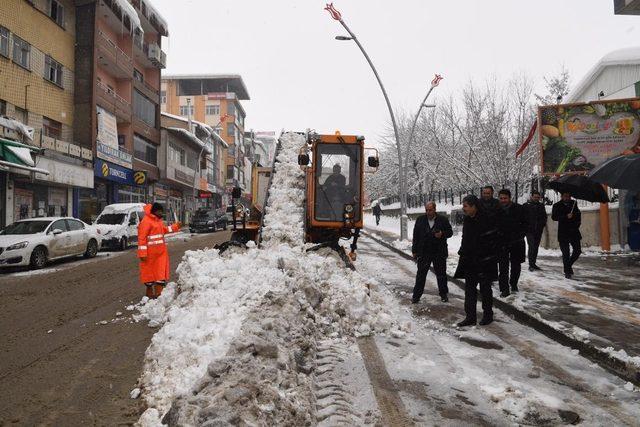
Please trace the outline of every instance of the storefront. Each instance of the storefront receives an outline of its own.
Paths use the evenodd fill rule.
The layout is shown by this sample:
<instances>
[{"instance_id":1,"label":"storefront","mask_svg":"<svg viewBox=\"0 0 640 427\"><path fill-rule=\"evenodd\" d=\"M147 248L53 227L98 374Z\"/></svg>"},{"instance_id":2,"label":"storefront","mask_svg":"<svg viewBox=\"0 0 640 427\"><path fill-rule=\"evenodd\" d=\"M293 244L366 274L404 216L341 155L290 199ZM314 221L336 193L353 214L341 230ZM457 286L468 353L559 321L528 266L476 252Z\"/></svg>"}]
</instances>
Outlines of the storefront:
<instances>
[{"instance_id":1,"label":"storefront","mask_svg":"<svg viewBox=\"0 0 640 427\"><path fill-rule=\"evenodd\" d=\"M7 173L3 171L0 171L0 230L5 227L7 200L6 195L7 177Z\"/></svg>"},{"instance_id":2,"label":"storefront","mask_svg":"<svg viewBox=\"0 0 640 427\"><path fill-rule=\"evenodd\" d=\"M79 195L79 218L87 222L92 222L107 205L115 203L146 203L150 198L148 194L148 184L146 180L146 173L141 171L136 172L131 169L99 159L95 159L94 164L95 188L92 190L81 191Z\"/></svg>"}]
</instances>

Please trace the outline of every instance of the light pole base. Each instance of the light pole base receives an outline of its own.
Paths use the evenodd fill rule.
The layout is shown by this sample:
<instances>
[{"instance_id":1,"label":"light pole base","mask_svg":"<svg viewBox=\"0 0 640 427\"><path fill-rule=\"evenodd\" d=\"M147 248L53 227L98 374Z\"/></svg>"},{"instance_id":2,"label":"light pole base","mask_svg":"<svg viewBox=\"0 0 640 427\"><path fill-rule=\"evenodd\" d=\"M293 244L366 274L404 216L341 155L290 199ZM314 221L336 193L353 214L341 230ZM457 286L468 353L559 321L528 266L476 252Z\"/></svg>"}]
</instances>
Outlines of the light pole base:
<instances>
[{"instance_id":1,"label":"light pole base","mask_svg":"<svg viewBox=\"0 0 640 427\"><path fill-rule=\"evenodd\" d=\"M400 232L401 230L400 236L400 240L407 240L408 238L408 216L406 215L401 215L400 220Z\"/></svg>"}]
</instances>

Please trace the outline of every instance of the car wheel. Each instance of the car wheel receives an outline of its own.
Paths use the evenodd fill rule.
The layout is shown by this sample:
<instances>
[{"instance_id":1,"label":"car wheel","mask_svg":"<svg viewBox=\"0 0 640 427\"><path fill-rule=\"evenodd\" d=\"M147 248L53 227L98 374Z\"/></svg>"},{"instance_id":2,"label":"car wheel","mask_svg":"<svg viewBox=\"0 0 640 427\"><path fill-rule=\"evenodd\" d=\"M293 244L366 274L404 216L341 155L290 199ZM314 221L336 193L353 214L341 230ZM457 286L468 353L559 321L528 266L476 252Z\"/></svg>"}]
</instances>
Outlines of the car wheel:
<instances>
[{"instance_id":1,"label":"car wheel","mask_svg":"<svg viewBox=\"0 0 640 427\"><path fill-rule=\"evenodd\" d=\"M217 225L218 224L214 223L212 228L212 232L216 232L217 230Z\"/></svg>"},{"instance_id":2,"label":"car wheel","mask_svg":"<svg viewBox=\"0 0 640 427\"><path fill-rule=\"evenodd\" d=\"M128 241L126 237L122 237L120 241L119 248L122 251L124 251L128 249Z\"/></svg>"},{"instance_id":3,"label":"car wheel","mask_svg":"<svg viewBox=\"0 0 640 427\"><path fill-rule=\"evenodd\" d=\"M37 246L33 251L31 255L30 261L30 265L35 269L40 269L44 267L47 263L47 252L45 248L41 246Z\"/></svg>"},{"instance_id":4,"label":"car wheel","mask_svg":"<svg viewBox=\"0 0 640 427\"><path fill-rule=\"evenodd\" d=\"M88 243L87 248L84 254L85 259L86 258L92 258L96 256L98 251L98 245L96 240L95 239L91 239Z\"/></svg>"}]
</instances>

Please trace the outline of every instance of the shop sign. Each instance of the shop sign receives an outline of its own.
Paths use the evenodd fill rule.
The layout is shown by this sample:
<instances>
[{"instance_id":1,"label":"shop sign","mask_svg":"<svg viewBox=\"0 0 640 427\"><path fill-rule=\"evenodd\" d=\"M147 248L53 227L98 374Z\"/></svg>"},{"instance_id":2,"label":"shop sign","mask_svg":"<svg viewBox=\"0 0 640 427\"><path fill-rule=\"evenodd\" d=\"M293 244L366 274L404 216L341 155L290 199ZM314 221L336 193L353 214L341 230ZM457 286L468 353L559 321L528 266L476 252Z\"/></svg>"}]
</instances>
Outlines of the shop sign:
<instances>
[{"instance_id":1,"label":"shop sign","mask_svg":"<svg viewBox=\"0 0 640 427\"><path fill-rule=\"evenodd\" d=\"M38 167L49 171L49 175L45 175L37 173L35 177L38 180L57 183L84 188L94 188L94 174L92 170L83 166L65 163L43 157L38 157Z\"/></svg>"},{"instance_id":2,"label":"shop sign","mask_svg":"<svg viewBox=\"0 0 640 427\"><path fill-rule=\"evenodd\" d=\"M212 193L205 191L200 191L198 195L198 198L203 199L209 199L213 197Z\"/></svg>"},{"instance_id":3,"label":"shop sign","mask_svg":"<svg viewBox=\"0 0 640 427\"><path fill-rule=\"evenodd\" d=\"M158 185L160 184L156 184L154 193L156 196L166 198L168 195L168 190L163 186Z\"/></svg>"},{"instance_id":4,"label":"shop sign","mask_svg":"<svg viewBox=\"0 0 640 427\"><path fill-rule=\"evenodd\" d=\"M133 156L130 154L120 150L116 144L115 148L109 145L103 143L97 140L96 145L96 156L101 159L117 164L126 168L131 168L132 166Z\"/></svg>"},{"instance_id":5,"label":"shop sign","mask_svg":"<svg viewBox=\"0 0 640 427\"><path fill-rule=\"evenodd\" d=\"M94 165L94 172L95 176L115 182L128 185L135 185L133 178L133 171L129 169L97 159L96 158Z\"/></svg>"},{"instance_id":6,"label":"shop sign","mask_svg":"<svg viewBox=\"0 0 640 427\"><path fill-rule=\"evenodd\" d=\"M192 186L193 184L193 178L188 176L187 174L175 168L174 172L174 176L176 180L183 182Z\"/></svg>"},{"instance_id":7,"label":"shop sign","mask_svg":"<svg viewBox=\"0 0 640 427\"><path fill-rule=\"evenodd\" d=\"M134 181L136 185L141 186L145 185L147 182L147 172L145 171L135 171L133 177Z\"/></svg>"},{"instance_id":8,"label":"shop sign","mask_svg":"<svg viewBox=\"0 0 640 427\"><path fill-rule=\"evenodd\" d=\"M115 116L109 112L98 106L96 106L98 131L97 141L111 148L118 149L118 142L117 121Z\"/></svg>"},{"instance_id":9,"label":"shop sign","mask_svg":"<svg viewBox=\"0 0 640 427\"><path fill-rule=\"evenodd\" d=\"M171 189L169 195L170 193L170 197L177 198L181 199L183 197L183 193L181 191L177 190Z\"/></svg>"},{"instance_id":10,"label":"shop sign","mask_svg":"<svg viewBox=\"0 0 640 427\"><path fill-rule=\"evenodd\" d=\"M615 100L599 101L586 104L576 104L545 106L539 108L540 139L542 170L544 174L560 174L570 172L587 172L610 158L623 154L640 153L640 98L629 100Z\"/></svg>"},{"instance_id":11,"label":"shop sign","mask_svg":"<svg viewBox=\"0 0 640 427\"><path fill-rule=\"evenodd\" d=\"M208 93L207 95L207 99L210 100L232 99L233 99L233 93L219 92L214 92L212 93Z\"/></svg>"}]
</instances>

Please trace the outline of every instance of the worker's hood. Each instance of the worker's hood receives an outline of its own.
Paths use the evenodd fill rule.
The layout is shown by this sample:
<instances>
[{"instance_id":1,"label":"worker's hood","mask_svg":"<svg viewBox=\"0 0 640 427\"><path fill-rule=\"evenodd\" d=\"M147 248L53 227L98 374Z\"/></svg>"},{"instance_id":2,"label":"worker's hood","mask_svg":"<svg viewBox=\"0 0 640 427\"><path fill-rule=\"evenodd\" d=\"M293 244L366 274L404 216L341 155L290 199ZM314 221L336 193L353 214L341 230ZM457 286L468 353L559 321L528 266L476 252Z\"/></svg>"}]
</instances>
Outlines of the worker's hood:
<instances>
[{"instance_id":1,"label":"worker's hood","mask_svg":"<svg viewBox=\"0 0 640 427\"><path fill-rule=\"evenodd\" d=\"M155 220L159 220L160 218L155 215L151 213L152 204L148 204L144 206L144 208L145 216L149 216L150 218Z\"/></svg>"}]
</instances>

